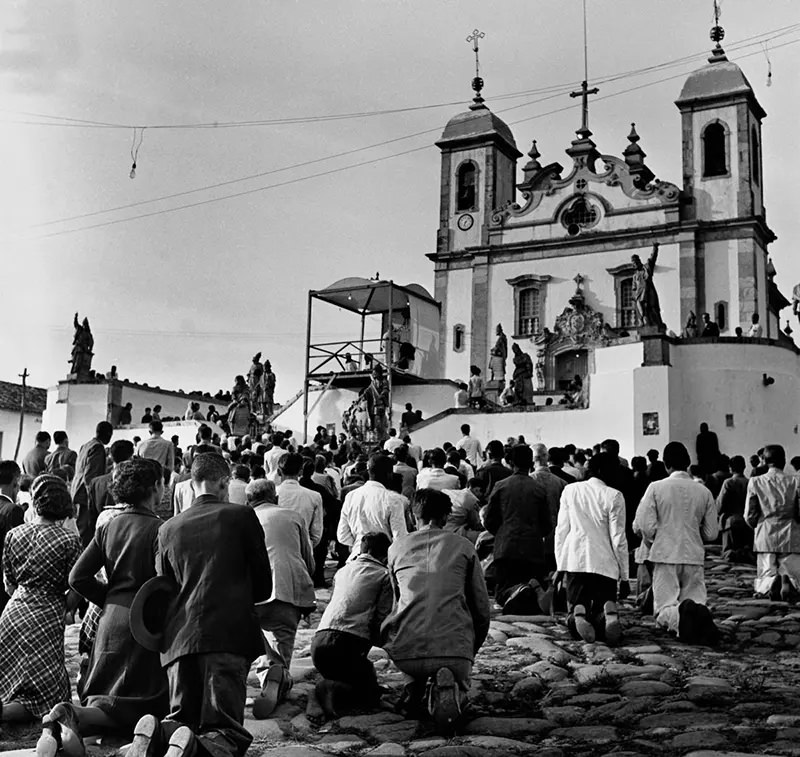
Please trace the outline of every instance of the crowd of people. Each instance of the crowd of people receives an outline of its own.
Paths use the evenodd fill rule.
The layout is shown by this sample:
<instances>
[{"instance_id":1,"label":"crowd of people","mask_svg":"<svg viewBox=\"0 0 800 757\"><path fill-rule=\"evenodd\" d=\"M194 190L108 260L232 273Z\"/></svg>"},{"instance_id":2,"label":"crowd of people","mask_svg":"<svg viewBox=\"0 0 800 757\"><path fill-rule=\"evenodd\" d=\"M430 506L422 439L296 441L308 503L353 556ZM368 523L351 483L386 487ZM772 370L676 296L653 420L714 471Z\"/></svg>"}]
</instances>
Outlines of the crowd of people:
<instances>
[{"instance_id":1,"label":"crowd of people","mask_svg":"<svg viewBox=\"0 0 800 757\"><path fill-rule=\"evenodd\" d=\"M320 427L312 441L302 445L290 431L269 431L260 439L217 436L209 426L200 426L195 445L185 452L163 437L162 423L154 419L144 442L113 441L113 427L104 421L76 454L64 433L40 435L22 463L0 461L0 551L4 591L0 591L0 720L43 720L39 754L81 757L86 736L114 731L132 736L129 756L243 755L253 739L243 725L247 678L253 664L262 690L253 705L254 718L269 718L293 687L291 667L298 627L316 608L315 588L324 587L335 566L331 597L315 631L310 655L321 677L313 693L326 717L376 707L384 695L368 653L381 646L406 679L395 708L409 717L431 717L439 733L452 734L464 722L472 665L488 633L492 599L506 617L562 613L573 638L615 645L625 636L617 605L634 589L637 605L685 643L714 645L720 636L707 604L704 570L705 545L721 536L723 555L732 561L756 564L755 592L775 600L794 600L800 581L800 457L787 464L784 448L768 444L749 460L721 453L716 435L703 424L692 456L680 441L626 461L613 438L589 448L528 444L523 436L483 443L463 424L460 439L425 451L407 434L391 430L384 444L368 449L356 440ZM75 705L65 663L64 627L79 617L82 660Z\"/></svg>"}]
</instances>

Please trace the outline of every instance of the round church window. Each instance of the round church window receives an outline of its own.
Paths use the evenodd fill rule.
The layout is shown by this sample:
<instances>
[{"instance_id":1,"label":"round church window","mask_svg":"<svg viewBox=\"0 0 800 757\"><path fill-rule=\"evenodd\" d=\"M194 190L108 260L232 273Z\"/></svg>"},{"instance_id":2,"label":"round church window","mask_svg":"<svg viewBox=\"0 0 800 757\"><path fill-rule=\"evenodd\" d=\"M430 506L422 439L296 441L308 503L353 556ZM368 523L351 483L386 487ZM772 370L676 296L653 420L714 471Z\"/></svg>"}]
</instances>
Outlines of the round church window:
<instances>
[{"instance_id":1,"label":"round church window","mask_svg":"<svg viewBox=\"0 0 800 757\"><path fill-rule=\"evenodd\" d=\"M600 209L584 195L576 197L563 213L561 219L562 224L569 234L573 236L588 228L595 226L600 221Z\"/></svg>"}]
</instances>

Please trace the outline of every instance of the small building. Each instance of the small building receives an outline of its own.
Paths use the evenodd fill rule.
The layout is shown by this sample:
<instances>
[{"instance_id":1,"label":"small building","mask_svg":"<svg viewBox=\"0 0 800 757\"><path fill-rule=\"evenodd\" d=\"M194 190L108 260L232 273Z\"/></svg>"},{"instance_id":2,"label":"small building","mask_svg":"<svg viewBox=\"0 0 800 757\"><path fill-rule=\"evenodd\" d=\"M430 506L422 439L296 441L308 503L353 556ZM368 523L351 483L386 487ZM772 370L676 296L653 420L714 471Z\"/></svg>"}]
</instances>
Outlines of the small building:
<instances>
[{"instance_id":1,"label":"small building","mask_svg":"<svg viewBox=\"0 0 800 757\"><path fill-rule=\"evenodd\" d=\"M19 436L23 394L23 385L0 380L0 459L13 459ZM47 390L36 387L26 386L25 391L25 404L20 445L18 458L20 459L34 446L36 433L42 430L42 421L47 399Z\"/></svg>"}]
</instances>

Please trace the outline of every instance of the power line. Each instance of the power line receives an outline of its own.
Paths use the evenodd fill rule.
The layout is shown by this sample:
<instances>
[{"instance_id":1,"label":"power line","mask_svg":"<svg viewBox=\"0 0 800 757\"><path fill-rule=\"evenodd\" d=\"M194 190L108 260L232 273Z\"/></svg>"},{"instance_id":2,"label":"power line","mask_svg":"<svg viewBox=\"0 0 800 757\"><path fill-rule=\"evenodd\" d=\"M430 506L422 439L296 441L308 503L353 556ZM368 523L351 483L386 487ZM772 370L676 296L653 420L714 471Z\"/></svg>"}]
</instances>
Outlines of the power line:
<instances>
[{"instance_id":1,"label":"power line","mask_svg":"<svg viewBox=\"0 0 800 757\"><path fill-rule=\"evenodd\" d=\"M286 186L312 179L318 178L429 149L431 145L425 145L418 147L356 163L281 182L204 200L123 218L71 229L53 232L32 238L42 239L100 228L209 204ZM596 98L596 100L603 100L622 95L684 76L685 72L677 74ZM510 126L570 110L575 106L568 105L564 107L509 122ZM50 225L117 210L158 201L150 200L104 211L97 211L81 216L53 221L41 225ZM437 131L440 127L397 138L375 145L378 146ZM236 182L240 179L172 195L177 196L188 194ZM798 43L800 39L795 39L776 46L771 49L775 50ZM511 107L499 112L505 112L534 103L530 103ZM744 58L760 54L760 50L740 56ZM349 154L367 149L362 147L341 154ZM329 159L321 158L294 167ZM292 167L288 167L265 173L287 170ZM553 99L551 97L541 99Z\"/></svg>"},{"instance_id":2,"label":"power line","mask_svg":"<svg viewBox=\"0 0 800 757\"><path fill-rule=\"evenodd\" d=\"M126 124L21 111L2 110L6 112L36 118L51 119L51 122L23 121L7 120L3 123L80 128L139 129L165 130L238 128L258 126L291 125L353 119L426 110L463 104L463 100L436 103L370 111L360 111L345 113L234 121L221 121L173 124ZM666 67L675 66L704 55L708 51L700 51L696 53L649 66L597 78L598 83L606 83L643 74ZM763 38L776 39L800 28L800 22L757 34L726 45L728 50L735 50L763 43ZM571 81L556 85L496 95L491 99L495 101L548 93L574 86L576 82Z\"/></svg>"},{"instance_id":3,"label":"power line","mask_svg":"<svg viewBox=\"0 0 800 757\"><path fill-rule=\"evenodd\" d=\"M413 138L437 132L441 128L437 127L370 144L309 160L236 178L170 194L113 207L34 224L27 228L40 228L83 219L160 202L260 178L328 161ZM563 96L564 92L560 90L551 95L503 109L497 112L504 113ZM674 66L675 61L652 65L638 71L651 72ZM632 74L628 73L597 79L602 84L629 78ZM683 64L698 56L693 55L674 60ZM752 37L728 47L730 49L738 45L742 47L753 46L744 44ZM649 83L658 83L683 76L684 72L672 77ZM782 29L791 31L800 27L800 23ZM543 114L548 115L568 110L568 107ZM769 33L776 37L781 35L774 32L789 33L780 29ZM517 97L520 93L516 93L505 97ZM607 95L596 99L606 99ZM539 114L530 118L539 118Z\"/></svg>"}]
</instances>

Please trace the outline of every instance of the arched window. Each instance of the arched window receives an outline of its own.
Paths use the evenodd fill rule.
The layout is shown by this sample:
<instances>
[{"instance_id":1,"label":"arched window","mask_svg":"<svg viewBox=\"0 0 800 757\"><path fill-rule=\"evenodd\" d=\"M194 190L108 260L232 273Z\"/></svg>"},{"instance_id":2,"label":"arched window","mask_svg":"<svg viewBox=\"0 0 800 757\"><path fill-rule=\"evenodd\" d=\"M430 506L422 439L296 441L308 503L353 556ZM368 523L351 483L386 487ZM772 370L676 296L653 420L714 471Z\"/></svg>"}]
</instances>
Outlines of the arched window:
<instances>
[{"instance_id":1,"label":"arched window","mask_svg":"<svg viewBox=\"0 0 800 757\"><path fill-rule=\"evenodd\" d=\"M633 294L633 277L620 280L617 293L618 300L617 307L618 312L617 317L618 327L625 328L634 328L637 326L635 304Z\"/></svg>"},{"instance_id":2,"label":"arched window","mask_svg":"<svg viewBox=\"0 0 800 757\"><path fill-rule=\"evenodd\" d=\"M725 126L719 121L710 123L704 130L702 135L703 143L703 177L723 176L728 173L726 149L727 136Z\"/></svg>"},{"instance_id":3,"label":"arched window","mask_svg":"<svg viewBox=\"0 0 800 757\"><path fill-rule=\"evenodd\" d=\"M540 300L538 288L527 288L520 291L518 297L518 321L517 334L522 335L532 335L540 333Z\"/></svg>"},{"instance_id":4,"label":"arched window","mask_svg":"<svg viewBox=\"0 0 800 757\"><path fill-rule=\"evenodd\" d=\"M751 130L751 155L752 177L753 181L757 186L760 182L760 167L759 142L756 128L754 125Z\"/></svg>"},{"instance_id":5,"label":"arched window","mask_svg":"<svg viewBox=\"0 0 800 757\"><path fill-rule=\"evenodd\" d=\"M463 351L465 344L465 328L463 324L456 324L453 329L453 342L452 347L454 351L459 352Z\"/></svg>"},{"instance_id":6,"label":"arched window","mask_svg":"<svg viewBox=\"0 0 800 757\"><path fill-rule=\"evenodd\" d=\"M456 202L456 211L468 211L476 209L477 193L477 168L473 162L468 161L461 164L457 171Z\"/></svg>"}]
</instances>

